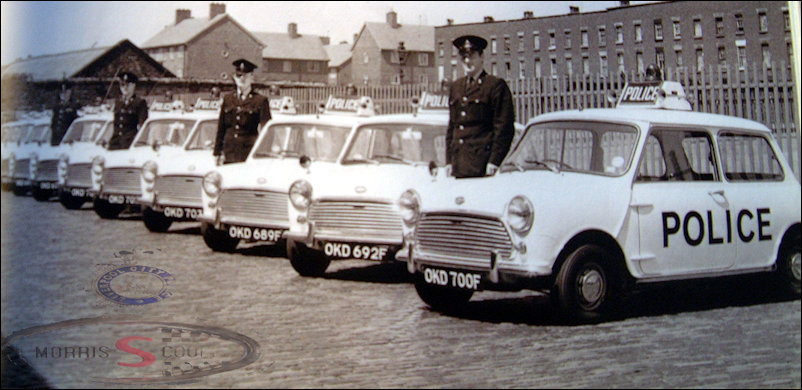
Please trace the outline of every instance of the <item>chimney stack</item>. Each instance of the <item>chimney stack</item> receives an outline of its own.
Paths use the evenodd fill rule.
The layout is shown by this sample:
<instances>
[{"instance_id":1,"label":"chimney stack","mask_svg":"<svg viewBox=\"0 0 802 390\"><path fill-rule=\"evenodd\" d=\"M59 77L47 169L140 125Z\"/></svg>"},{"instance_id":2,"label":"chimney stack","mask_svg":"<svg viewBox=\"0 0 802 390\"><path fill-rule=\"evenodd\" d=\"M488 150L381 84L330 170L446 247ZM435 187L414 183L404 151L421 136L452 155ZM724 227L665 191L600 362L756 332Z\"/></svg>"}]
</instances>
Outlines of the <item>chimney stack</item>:
<instances>
[{"instance_id":1,"label":"chimney stack","mask_svg":"<svg viewBox=\"0 0 802 390\"><path fill-rule=\"evenodd\" d=\"M320 39L322 43L324 46L329 45L330 45L330 37L326 36L320 36Z\"/></svg>"},{"instance_id":2,"label":"chimney stack","mask_svg":"<svg viewBox=\"0 0 802 390\"><path fill-rule=\"evenodd\" d=\"M397 14L395 11L391 11L387 13L386 18L387 23L390 27L394 29L399 27L399 25L397 21Z\"/></svg>"},{"instance_id":3,"label":"chimney stack","mask_svg":"<svg viewBox=\"0 0 802 390\"><path fill-rule=\"evenodd\" d=\"M288 33L291 39L297 38L299 36L297 30L297 24L295 23L289 23L288 26Z\"/></svg>"},{"instance_id":4,"label":"chimney stack","mask_svg":"<svg viewBox=\"0 0 802 390\"><path fill-rule=\"evenodd\" d=\"M191 18L191 10L187 9L177 9L176 12L175 23L176 25L180 23L182 21Z\"/></svg>"},{"instance_id":5,"label":"chimney stack","mask_svg":"<svg viewBox=\"0 0 802 390\"><path fill-rule=\"evenodd\" d=\"M620 1L620 6L622 7L626 7L630 5L630 1Z\"/></svg>"},{"instance_id":6,"label":"chimney stack","mask_svg":"<svg viewBox=\"0 0 802 390\"><path fill-rule=\"evenodd\" d=\"M570 6L570 14L576 14L580 13L580 8L577 6Z\"/></svg>"},{"instance_id":7,"label":"chimney stack","mask_svg":"<svg viewBox=\"0 0 802 390\"><path fill-rule=\"evenodd\" d=\"M494 22L494 18L491 16L485 16L484 19L484 23L490 23Z\"/></svg>"},{"instance_id":8,"label":"chimney stack","mask_svg":"<svg viewBox=\"0 0 802 390\"><path fill-rule=\"evenodd\" d=\"M447 18L447 25L449 25L450 26L454 24L454 20L449 18L448 20Z\"/></svg>"},{"instance_id":9,"label":"chimney stack","mask_svg":"<svg viewBox=\"0 0 802 390\"><path fill-rule=\"evenodd\" d=\"M523 18L526 19L530 19L534 18L534 15L533 11L524 11L524 15Z\"/></svg>"},{"instance_id":10,"label":"chimney stack","mask_svg":"<svg viewBox=\"0 0 802 390\"><path fill-rule=\"evenodd\" d=\"M210 17L208 18L212 19L217 16L226 12L226 8L225 4L221 3L210 3Z\"/></svg>"}]
</instances>

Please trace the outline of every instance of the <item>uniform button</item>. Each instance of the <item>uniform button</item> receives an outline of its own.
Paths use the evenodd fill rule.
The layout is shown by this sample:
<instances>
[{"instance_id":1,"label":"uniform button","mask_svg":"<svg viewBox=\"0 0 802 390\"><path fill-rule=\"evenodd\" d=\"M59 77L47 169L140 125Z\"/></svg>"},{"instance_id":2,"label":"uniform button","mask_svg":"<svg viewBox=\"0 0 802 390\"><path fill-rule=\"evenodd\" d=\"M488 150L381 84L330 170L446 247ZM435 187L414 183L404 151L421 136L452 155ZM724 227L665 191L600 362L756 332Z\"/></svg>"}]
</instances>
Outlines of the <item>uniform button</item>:
<instances>
[{"instance_id":1,"label":"uniform button","mask_svg":"<svg viewBox=\"0 0 802 390\"><path fill-rule=\"evenodd\" d=\"M467 97L464 96L463 99L463 101L467 101Z\"/></svg>"},{"instance_id":2,"label":"uniform button","mask_svg":"<svg viewBox=\"0 0 802 390\"><path fill-rule=\"evenodd\" d=\"M235 128L238 129L240 128L239 125L235 125Z\"/></svg>"},{"instance_id":3,"label":"uniform button","mask_svg":"<svg viewBox=\"0 0 802 390\"><path fill-rule=\"evenodd\" d=\"M238 138L238 134L234 134L234 138Z\"/></svg>"},{"instance_id":4,"label":"uniform button","mask_svg":"<svg viewBox=\"0 0 802 390\"><path fill-rule=\"evenodd\" d=\"M236 118L237 119L238 119L239 121L240 117L238 114Z\"/></svg>"},{"instance_id":5,"label":"uniform button","mask_svg":"<svg viewBox=\"0 0 802 390\"><path fill-rule=\"evenodd\" d=\"M466 112L463 111L459 114L464 117L465 115L466 117Z\"/></svg>"},{"instance_id":6,"label":"uniform button","mask_svg":"<svg viewBox=\"0 0 802 390\"><path fill-rule=\"evenodd\" d=\"M464 140L463 139L459 139L459 144L463 144L464 142Z\"/></svg>"},{"instance_id":7,"label":"uniform button","mask_svg":"<svg viewBox=\"0 0 802 390\"><path fill-rule=\"evenodd\" d=\"M460 130L464 130L464 126L462 125L460 125L459 128Z\"/></svg>"}]
</instances>

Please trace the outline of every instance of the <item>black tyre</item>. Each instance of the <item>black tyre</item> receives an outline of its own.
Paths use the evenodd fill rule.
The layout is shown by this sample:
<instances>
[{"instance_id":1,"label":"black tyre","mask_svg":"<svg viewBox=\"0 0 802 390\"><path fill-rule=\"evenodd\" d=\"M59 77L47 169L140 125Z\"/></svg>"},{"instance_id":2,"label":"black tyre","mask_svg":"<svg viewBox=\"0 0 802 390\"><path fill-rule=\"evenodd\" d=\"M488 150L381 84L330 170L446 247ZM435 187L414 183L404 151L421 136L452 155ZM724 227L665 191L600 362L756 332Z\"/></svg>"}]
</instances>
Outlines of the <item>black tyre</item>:
<instances>
[{"instance_id":1,"label":"black tyre","mask_svg":"<svg viewBox=\"0 0 802 390\"><path fill-rule=\"evenodd\" d=\"M616 276L611 266L613 258L603 249L594 245L584 245L571 253L561 267L551 291L551 298L553 303L562 313L566 318L574 322L587 323L597 322L608 318L615 308L618 294L616 290Z\"/></svg>"},{"instance_id":2,"label":"black tyre","mask_svg":"<svg viewBox=\"0 0 802 390\"><path fill-rule=\"evenodd\" d=\"M19 196L23 196L27 195L28 191L28 187L18 186L12 183L12 191L14 195Z\"/></svg>"},{"instance_id":3,"label":"black tyre","mask_svg":"<svg viewBox=\"0 0 802 390\"><path fill-rule=\"evenodd\" d=\"M287 240L287 255L293 268L302 276L311 277L323 275L331 262L331 259L327 257L320 251L311 249L302 243L289 240Z\"/></svg>"},{"instance_id":4,"label":"black tyre","mask_svg":"<svg viewBox=\"0 0 802 390\"><path fill-rule=\"evenodd\" d=\"M173 221L169 218L165 217L163 213L154 211L151 207L143 207L142 212L143 216L142 218L144 223L146 227L149 231L154 232L162 233L167 231L171 225Z\"/></svg>"},{"instance_id":5,"label":"black tyre","mask_svg":"<svg viewBox=\"0 0 802 390\"><path fill-rule=\"evenodd\" d=\"M59 193L59 200L62 205L67 209L72 210L76 210L81 208L85 202L85 199L82 197L76 197L66 192Z\"/></svg>"},{"instance_id":6,"label":"black tyre","mask_svg":"<svg viewBox=\"0 0 802 390\"><path fill-rule=\"evenodd\" d=\"M47 201L51 198L53 194L52 190L43 190L38 188L34 188L33 190L32 188L32 194L35 200L42 202Z\"/></svg>"},{"instance_id":7,"label":"black tyre","mask_svg":"<svg viewBox=\"0 0 802 390\"><path fill-rule=\"evenodd\" d=\"M465 306L472 296L474 291L434 285L425 282L421 273L415 273L415 289L421 300L434 309L440 311L446 312L455 310Z\"/></svg>"},{"instance_id":8,"label":"black tyre","mask_svg":"<svg viewBox=\"0 0 802 390\"><path fill-rule=\"evenodd\" d=\"M96 213L100 218L105 219L116 219L119 215L125 209L125 205L112 204L107 201L102 199L97 198L93 200L93 207Z\"/></svg>"},{"instance_id":9,"label":"black tyre","mask_svg":"<svg viewBox=\"0 0 802 390\"><path fill-rule=\"evenodd\" d=\"M800 250L800 237L795 237L791 243L787 245L783 245L778 256L777 261L776 277L784 289L784 293L789 294L793 297L800 298L800 287L802 283L800 273L800 263L802 260L802 254Z\"/></svg>"},{"instance_id":10,"label":"black tyre","mask_svg":"<svg viewBox=\"0 0 802 390\"><path fill-rule=\"evenodd\" d=\"M239 243L239 239L230 237L227 232L215 229L213 225L202 221L201 228L201 233L206 244L211 250L218 252L224 252L229 253L234 251Z\"/></svg>"}]
</instances>

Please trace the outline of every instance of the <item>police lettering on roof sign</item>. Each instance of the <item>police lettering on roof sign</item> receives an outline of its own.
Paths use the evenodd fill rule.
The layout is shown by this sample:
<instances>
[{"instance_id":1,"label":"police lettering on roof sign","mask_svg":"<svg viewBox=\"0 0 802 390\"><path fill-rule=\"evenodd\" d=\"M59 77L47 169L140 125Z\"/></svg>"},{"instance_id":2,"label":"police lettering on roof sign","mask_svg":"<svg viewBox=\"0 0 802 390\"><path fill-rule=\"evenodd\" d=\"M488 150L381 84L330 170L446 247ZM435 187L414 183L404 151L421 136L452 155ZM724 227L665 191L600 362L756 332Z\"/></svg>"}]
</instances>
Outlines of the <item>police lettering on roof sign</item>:
<instances>
[{"instance_id":1,"label":"police lettering on roof sign","mask_svg":"<svg viewBox=\"0 0 802 390\"><path fill-rule=\"evenodd\" d=\"M419 104L419 110L448 110L448 94L439 94L427 92L423 92Z\"/></svg>"},{"instance_id":2,"label":"police lettering on roof sign","mask_svg":"<svg viewBox=\"0 0 802 390\"><path fill-rule=\"evenodd\" d=\"M617 105L640 104L652 105L654 102L661 88L660 82L645 82L641 83L628 83L624 88L617 104Z\"/></svg>"},{"instance_id":3,"label":"police lettering on roof sign","mask_svg":"<svg viewBox=\"0 0 802 390\"><path fill-rule=\"evenodd\" d=\"M685 92L681 84L677 82L667 81L648 81L644 82L630 83L626 84L620 96L617 101L617 107L647 107L680 110L691 110L690 102L687 100Z\"/></svg>"},{"instance_id":4,"label":"police lettering on roof sign","mask_svg":"<svg viewBox=\"0 0 802 390\"><path fill-rule=\"evenodd\" d=\"M153 111L168 112L173 110L173 107L172 102L166 102L154 101L151 105L149 109L151 111Z\"/></svg>"},{"instance_id":5,"label":"police lettering on roof sign","mask_svg":"<svg viewBox=\"0 0 802 390\"><path fill-rule=\"evenodd\" d=\"M198 98L198 99L194 105L194 109L199 110L217 110L221 107L222 100L220 99L213 100L209 99Z\"/></svg>"},{"instance_id":6,"label":"police lettering on roof sign","mask_svg":"<svg viewBox=\"0 0 802 390\"><path fill-rule=\"evenodd\" d=\"M325 107L326 113L347 113L366 116L374 115L375 112L373 102L370 97L364 96L358 98L354 98L330 95Z\"/></svg>"},{"instance_id":7,"label":"police lettering on roof sign","mask_svg":"<svg viewBox=\"0 0 802 390\"><path fill-rule=\"evenodd\" d=\"M293 98L289 96L285 96L281 97L277 96L270 96L270 107L271 111L275 110L280 113L285 114L295 114L296 112L295 104Z\"/></svg>"}]
</instances>

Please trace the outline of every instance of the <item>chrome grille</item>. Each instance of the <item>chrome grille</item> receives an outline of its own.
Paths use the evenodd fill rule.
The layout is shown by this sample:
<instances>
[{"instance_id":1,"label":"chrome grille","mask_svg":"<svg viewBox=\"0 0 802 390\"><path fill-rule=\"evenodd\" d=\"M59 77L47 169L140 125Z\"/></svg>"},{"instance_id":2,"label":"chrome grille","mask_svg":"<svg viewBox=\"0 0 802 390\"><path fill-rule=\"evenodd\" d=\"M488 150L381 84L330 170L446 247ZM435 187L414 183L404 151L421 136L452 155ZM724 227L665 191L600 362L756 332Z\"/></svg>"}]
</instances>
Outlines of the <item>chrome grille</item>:
<instances>
[{"instance_id":1,"label":"chrome grille","mask_svg":"<svg viewBox=\"0 0 802 390\"><path fill-rule=\"evenodd\" d=\"M91 164L84 163L82 164L72 164L68 166L67 177L66 182L68 186L79 187L91 187Z\"/></svg>"},{"instance_id":2,"label":"chrome grille","mask_svg":"<svg viewBox=\"0 0 802 390\"><path fill-rule=\"evenodd\" d=\"M14 167L13 178L23 178L28 179L30 176L29 163L29 159L20 159L15 161Z\"/></svg>"},{"instance_id":3,"label":"chrome grille","mask_svg":"<svg viewBox=\"0 0 802 390\"><path fill-rule=\"evenodd\" d=\"M367 239L372 238L396 238L400 240L403 234L402 229L402 220L391 204L384 203L357 201L321 201L311 204L309 215L310 222L314 222L316 232L347 236L352 236L356 234Z\"/></svg>"},{"instance_id":4,"label":"chrome grille","mask_svg":"<svg viewBox=\"0 0 802 390\"><path fill-rule=\"evenodd\" d=\"M141 190L140 177L141 171L139 168L130 167L126 168L111 168L104 171L103 176L103 192L111 193L132 194L140 194Z\"/></svg>"},{"instance_id":5,"label":"chrome grille","mask_svg":"<svg viewBox=\"0 0 802 390\"><path fill-rule=\"evenodd\" d=\"M54 181L58 180L58 160L46 160L39 162L37 175L36 179L40 181Z\"/></svg>"},{"instance_id":6,"label":"chrome grille","mask_svg":"<svg viewBox=\"0 0 802 390\"><path fill-rule=\"evenodd\" d=\"M2 167L1 172L2 176L7 176L9 173L9 159L6 159L2 160Z\"/></svg>"},{"instance_id":7,"label":"chrome grille","mask_svg":"<svg viewBox=\"0 0 802 390\"><path fill-rule=\"evenodd\" d=\"M511 255L512 242L502 222L498 219L473 215L453 213L430 213L422 215L416 229L416 237L420 245L421 251L451 257L460 257L489 260L493 251L498 251L502 259L508 259Z\"/></svg>"},{"instance_id":8,"label":"chrome grille","mask_svg":"<svg viewBox=\"0 0 802 390\"><path fill-rule=\"evenodd\" d=\"M155 184L155 191L157 195L157 200L159 204L202 207L202 200L201 196L202 186L202 177L194 176L157 176Z\"/></svg>"},{"instance_id":9,"label":"chrome grille","mask_svg":"<svg viewBox=\"0 0 802 390\"><path fill-rule=\"evenodd\" d=\"M225 219L229 220L234 219L241 223L254 222L262 224L269 223L278 223L282 226L288 225L288 197L287 193L271 191L236 189L222 191L219 205L221 220Z\"/></svg>"}]
</instances>

